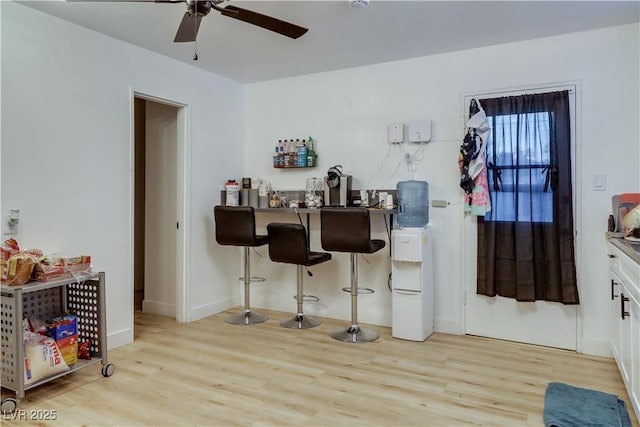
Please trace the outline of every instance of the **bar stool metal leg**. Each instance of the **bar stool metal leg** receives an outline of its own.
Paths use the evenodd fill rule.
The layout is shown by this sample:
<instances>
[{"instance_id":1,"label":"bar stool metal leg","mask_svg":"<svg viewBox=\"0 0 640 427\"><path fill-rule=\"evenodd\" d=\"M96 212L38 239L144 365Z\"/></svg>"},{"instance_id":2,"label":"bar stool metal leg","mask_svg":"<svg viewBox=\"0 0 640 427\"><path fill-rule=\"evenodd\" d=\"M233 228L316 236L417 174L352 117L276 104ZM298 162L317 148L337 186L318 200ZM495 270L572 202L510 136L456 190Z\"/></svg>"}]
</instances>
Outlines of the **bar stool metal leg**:
<instances>
[{"instance_id":1,"label":"bar stool metal leg","mask_svg":"<svg viewBox=\"0 0 640 427\"><path fill-rule=\"evenodd\" d=\"M297 265L297 293L296 297L297 301L297 314L293 317L289 319L281 321L280 325L287 328L298 329L306 329L315 327L320 325L320 321L303 313L304 296L303 291L303 265Z\"/></svg>"},{"instance_id":2,"label":"bar stool metal leg","mask_svg":"<svg viewBox=\"0 0 640 427\"><path fill-rule=\"evenodd\" d=\"M370 342L376 340L379 336L376 331L366 328L362 328L358 325L357 314L358 279L357 253L351 253L351 326L332 332L331 335L334 339L350 343Z\"/></svg>"},{"instance_id":3,"label":"bar stool metal leg","mask_svg":"<svg viewBox=\"0 0 640 427\"><path fill-rule=\"evenodd\" d=\"M225 321L230 324L237 325L250 325L264 322L268 320L268 316L257 313L251 311L250 306L250 286L251 282L250 271L250 248L245 246L244 251L244 311L241 313L229 316Z\"/></svg>"}]
</instances>

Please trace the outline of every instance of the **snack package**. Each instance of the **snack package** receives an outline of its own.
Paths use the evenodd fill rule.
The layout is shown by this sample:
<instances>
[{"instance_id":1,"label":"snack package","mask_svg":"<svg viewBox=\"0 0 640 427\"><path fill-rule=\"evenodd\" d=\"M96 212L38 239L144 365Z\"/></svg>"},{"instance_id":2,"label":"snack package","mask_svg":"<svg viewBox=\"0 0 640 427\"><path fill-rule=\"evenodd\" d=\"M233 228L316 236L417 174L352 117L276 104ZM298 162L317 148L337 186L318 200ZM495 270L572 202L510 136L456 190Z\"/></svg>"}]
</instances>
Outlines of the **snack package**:
<instances>
[{"instance_id":1,"label":"snack package","mask_svg":"<svg viewBox=\"0 0 640 427\"><path fill-rule=\"evenodd\" d=\"M73 335L66 338L56 341L56 343L65 362L69 366L71 366L78 361L78 335Z\"/></svg>"},{"instance_id":2,"label":"snack package","mask_svg":"<svg viewBox=\"0 0 640 427\"><path fill-rule=\"evenodd\" d=\"M92 357L91 350L92 340L88 340L83 342L79 344L78 349L78 358L81 359L91 359Z\"/></svg>"},{"instance_id":3,"label":"snack package","mask_svg":"<svg viewBox=\"0 0 640 427\"><path fill-rule=\"evenodd\" d=\"M27 332L47 336L48 334L48 327L47 323L37 318L30 318L25 314L23 317L22 327L23 325L23 332Z\"/></svg>"},{"instance_id":4,"label":"snack package","mask_svg":"<svg viewBox=\"0 0 640 427\"><path fill-rule=\"evenodd\" d=\"M74 277L74 276L91 272L91 257L86 255L74 256L47 255L40 257L35 267L33 274L33 280L47 282L48 281Z\"/></svg>"},{"instance_id":5,"label":"snack package","mask_svg":"<svg viewBox=\"0 0 640 427\"><path fill-rule=\"evenodd\" d=\"M3 284L7 281L8 265L9 259L15 254L19 252L19 247L18 243L15 239L11 238L6 240L0 244L0 280Z\"/></svg>"},{"instance_id":6,"label":"snack package","mask_svg":"<svg viewBox=\"0 0 640 427\"><path fill-rule=\"evenodd\" d=\"M53 339L29 332L25 332L24 336L25 356L25 386L48 376L69 370L69 368L64 359L56 343Z\"/></svg>"},{"instance_id":7,"label":"snack package","mask_svg":"<svg viewBox=\"0 0 640 427\"><path fill-rule=\"evenodd\" d=\"M68 314L61 317L57 317L53 319L49 324L49 336L53 338L56 342L66 338L73 336L77 336L78 331L77 326L77 316L72 314Z\"/></svg>"},{"instance_id":8,"label":"snack package","mask_svg":"<svg viewBox=\"0 0 640 427\"><path fill-rule=\"evenodd\" d=\"M24 251L19 251L10 256L6 265L6 275L4 276L3 283L9 285L22 285L28 282L31 278L32 273L37 262L42 255L41 251L37 249L32 249Z\"/></svg>"}]
</instances>

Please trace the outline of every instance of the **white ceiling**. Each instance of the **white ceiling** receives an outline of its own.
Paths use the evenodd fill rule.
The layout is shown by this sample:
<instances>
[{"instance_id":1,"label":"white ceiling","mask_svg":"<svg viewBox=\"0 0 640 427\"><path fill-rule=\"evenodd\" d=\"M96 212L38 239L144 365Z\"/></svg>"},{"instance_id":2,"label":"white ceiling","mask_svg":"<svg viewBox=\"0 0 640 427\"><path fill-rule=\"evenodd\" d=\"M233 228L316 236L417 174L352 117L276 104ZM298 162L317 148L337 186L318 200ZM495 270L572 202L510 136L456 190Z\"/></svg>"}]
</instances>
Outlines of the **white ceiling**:
<instances>
[{"instance_id":1,"label":"white ceiling","mask_svg":"<svg viewBox=\"0 0 640 427\"><path fill-rule=\"evenodd\" d=\"M147 2L99 1L30 1L21 3L46 13L241 82L253 82L397 60L509 42L636 22L640 22L640 5L638 1L431 1L370 0L368 7L352 8L348 0L310 1L264 1L230 0L234 5L310 28L306 34L295 40L213 12L203 18L197 38L198 61L193 61L194 43L172 43L178 25L186 9L186 4L156 4Z\"/></svg>"}]
</instances>

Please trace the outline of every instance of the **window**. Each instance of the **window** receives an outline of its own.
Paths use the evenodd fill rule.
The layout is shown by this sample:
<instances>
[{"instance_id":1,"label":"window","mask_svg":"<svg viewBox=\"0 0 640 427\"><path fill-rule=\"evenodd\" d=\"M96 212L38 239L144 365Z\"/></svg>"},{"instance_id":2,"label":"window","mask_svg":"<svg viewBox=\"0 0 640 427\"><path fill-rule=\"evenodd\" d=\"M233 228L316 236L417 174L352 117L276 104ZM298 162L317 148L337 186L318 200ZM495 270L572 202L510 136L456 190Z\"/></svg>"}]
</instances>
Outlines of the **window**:
<instances>
[{"instance_id":1,"label":"window","mask_svg":"<svg viewBox=\"0 0 640 427\"><path fill-rule=\"evenodd\" d=\"M551 172L550 125L552 112L542 112L488 116L492 129L487 142L488 179L491 189L490 193L492 209L485 217L486 221L552 222L553 218L553 202L552 191L549 185Z\"/></svg>"}]
</instances>

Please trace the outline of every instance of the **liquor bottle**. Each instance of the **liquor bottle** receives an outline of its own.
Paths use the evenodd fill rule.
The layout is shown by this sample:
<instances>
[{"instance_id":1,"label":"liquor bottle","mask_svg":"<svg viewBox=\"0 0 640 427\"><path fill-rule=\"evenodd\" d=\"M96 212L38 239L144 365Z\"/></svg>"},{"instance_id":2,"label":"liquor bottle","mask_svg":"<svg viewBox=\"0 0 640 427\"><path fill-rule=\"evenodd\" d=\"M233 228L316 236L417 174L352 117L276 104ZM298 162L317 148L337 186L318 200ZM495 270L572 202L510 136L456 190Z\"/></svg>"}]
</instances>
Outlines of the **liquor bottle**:
<instances>
[{"instance_id":1,"label":"liquor bottle","mask_svg":"<svg viewBox=\"0 0 640 427\"><path fill-rule=\"evenodd\" d=\"M305 142L304 138L298 147L298 161L297 166L300 167L306 167L307 165L307 151L306 140Z\"/></svg>"},{"instance_id":2,"label":"liquor bottle","mask_svg":"<svg viewBox=\"0 0 640 427\"><path fill-rule=\"evenodd\" d=\"M288 140L284 140L283 149L283 167L290 167L290 157L291 159L290 152L290 144Z\"/></svg>"},{"instance_id":3,"label":"liquor bottle","mask_svg":"<svg viewBox=\"0 0 640 427\"><path fill-rule=\"evenodd\" d=\"M311 167L315 166L315 153L313 140L311 136L309 136L308 141L307 158L307 162L306 167Z\"/></svg>"},{"instance_id":4,"label":"liquor bottle","mask_svg":"<svg viewBox=\"0 0 640 427\"><path fill-rule=\"evenodd\" d=\"M282 167L283 165L283 144L282 140L278 140L278 144L276 146L276 157L275 164L276 162L276 167Z\"/></svg>"}]
</instances>

